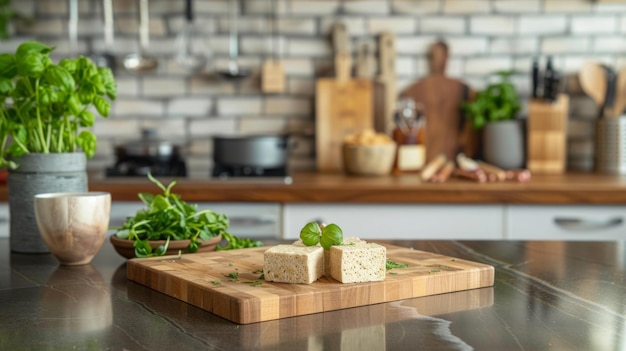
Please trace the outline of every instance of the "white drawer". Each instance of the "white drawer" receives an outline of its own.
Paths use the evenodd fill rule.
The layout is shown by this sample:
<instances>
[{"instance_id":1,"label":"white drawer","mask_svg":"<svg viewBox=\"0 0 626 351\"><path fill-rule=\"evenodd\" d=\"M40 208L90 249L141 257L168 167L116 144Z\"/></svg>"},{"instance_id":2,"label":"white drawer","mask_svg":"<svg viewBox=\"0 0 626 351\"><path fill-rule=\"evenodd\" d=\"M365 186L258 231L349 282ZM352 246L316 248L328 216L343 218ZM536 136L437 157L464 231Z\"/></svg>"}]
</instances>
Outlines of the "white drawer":
<instances>
[{"instance_id":1,"label":"white drawer","mask_svg":"<svg viewBox=\"0 0 626 351\"><path fill-rule=\"evenodd\" d=\"M583 240L587 241L598 240L626 240L626 206L599 206L583 205L561 206L549 206L537 205L533 206L519 205L514 205L506 207L507 239L518 240Z\"/></svg>"},{"instance_id":2,"label":"white drawer","mask_svg":"<svg viewBox=\"0 0 626 351\"><path fill-rule=\"evenodd\" d=\"M283 237L287 239L298 239L301 228L307 223L313 221L320 221L327 224L334 223L341 227L345 236L354 236L366 239L503 239L503 205L444 205L358 204L318 204L314 205L302 204L286 204L283 208L284 232Z\"/></svg>"}]
</instances>

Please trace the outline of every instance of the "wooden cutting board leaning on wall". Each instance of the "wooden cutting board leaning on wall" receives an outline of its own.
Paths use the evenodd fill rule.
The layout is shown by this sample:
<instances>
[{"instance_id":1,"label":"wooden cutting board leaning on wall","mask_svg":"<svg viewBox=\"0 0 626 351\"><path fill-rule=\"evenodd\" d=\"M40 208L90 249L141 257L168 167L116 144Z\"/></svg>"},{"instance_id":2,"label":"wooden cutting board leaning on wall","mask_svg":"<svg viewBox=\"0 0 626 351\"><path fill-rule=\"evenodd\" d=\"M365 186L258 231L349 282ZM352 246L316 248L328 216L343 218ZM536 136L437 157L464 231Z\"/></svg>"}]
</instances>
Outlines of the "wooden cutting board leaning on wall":
<instances>
[{"instance_id":1,"label":"wooden cutting board leaning on wall","mask_svg":"<svg viewBox=\"0 0 626 351\"><path fill-rule=\"evenodd\" d=\"M424 106L424 114L426 118L426 158L428 162L441 153L445 154L449 159L454 159L459 152L464 152L467 156L472 157L477 153L479 141L478 134L471 129L471 124L462 116L461 103L465 100L472 100L476 93L460 80L447 77L445 71L448 55L448 46L443 42L435 42L429 49L428 55L430 72L428 76L411 85L402 92L401 97L411 98Z\"/></svg>"},{"instance_id":2,"label":"wooden cutting board leaning on wall","mask_svg":"<svg viewBox=\"0 0 626 351\"><path fill-rule=\"evenodd\" d=\"M352 60L346 43L335 44L335 66L336 78L319 78L316 83L316 151L317 171L322 172L339 172L343 170L341 150L341 146L345 136L367 129L373 129L373 83L371 79L351 79L351 72ZM333 34L337 43L337 38L343 38L347 36L341 26L336 26L337 33Z\"/></svg>"}]
</instances>

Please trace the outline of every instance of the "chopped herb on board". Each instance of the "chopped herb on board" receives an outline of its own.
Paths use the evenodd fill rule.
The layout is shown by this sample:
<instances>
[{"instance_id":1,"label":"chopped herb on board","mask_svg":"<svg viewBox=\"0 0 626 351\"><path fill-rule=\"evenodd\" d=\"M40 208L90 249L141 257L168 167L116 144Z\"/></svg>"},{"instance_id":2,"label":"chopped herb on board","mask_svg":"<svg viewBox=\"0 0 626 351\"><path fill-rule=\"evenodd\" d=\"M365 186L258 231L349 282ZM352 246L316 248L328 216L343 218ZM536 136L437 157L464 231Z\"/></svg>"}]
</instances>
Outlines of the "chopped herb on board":
<instances>
[{"instance_id":1,"label":"chopped herb on board","mask_svg":"<svg viewBox=\"0 0 626 351\"><path fill-rule=\"evenodd\" d=\"M263 269L258 269L252 272L252 273L256 274L263 273Z\"/></svg>"},{"instance_id":2,"label":"chopped herb on board","mask_svg":"<svg viewBox=\"0 0 626 351\"><path fill-rule=\"evenodd\" d=\"M221 281L219 280L213 280L212 283L214 285L220 285L221 283Z\"/></svg>"},{"instance_id":3,"label":"chopped herb on board","mask_svg":"<svg viewBox=\"0 0 626 351\"><path fill-rule=\"evenodd\" d=\"M262 285L262 282L258 280L254 280L256 281L249 281L245 283L248 284L252 286L258 286Z\"/></svg>"},{"instance_id":4,"label":"chopped herb on board","mask_svg":"<svg viewBox=\"0 0 626 351\"><path fill-rule=\"evenodd\" d=\"M430 270L429 273L429 274L434 273L440 272L440 270L438 269L432 269L434 270Z\"/></svg>"},{"instance_id":5,"label":"chopped herb on board","mask_svg":"<svg viewBox=\"0 0 626 351\"><path fill-rule=\"evenodd\" d=\"M231 278L232 281L239 281L238 274L238 272L231 272L233 273L225 274L223 275L226 277Z\"/></svg>"},{"instance_id":6,"label":"chopped herb on board","mask_svg":"<svg viewBox=\"0 0 626 351\"><path fill-rule=\"evenodd\" d=\"M408 264L404 264L398 263L394 261L387 259L386 262L386 269L388 270L396 268L407 268L408 266Z\"/></svg>"}]
</instances>

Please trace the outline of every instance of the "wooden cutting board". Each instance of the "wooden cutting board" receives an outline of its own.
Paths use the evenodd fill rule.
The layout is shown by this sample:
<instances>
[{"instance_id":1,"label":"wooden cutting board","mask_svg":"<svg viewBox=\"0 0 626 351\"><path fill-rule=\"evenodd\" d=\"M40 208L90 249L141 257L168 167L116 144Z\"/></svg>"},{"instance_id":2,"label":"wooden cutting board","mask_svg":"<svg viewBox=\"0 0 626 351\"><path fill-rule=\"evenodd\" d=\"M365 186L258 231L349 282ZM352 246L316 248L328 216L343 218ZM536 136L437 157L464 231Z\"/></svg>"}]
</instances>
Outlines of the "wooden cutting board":
<instances>
[{"instance_id":1,"label":"wooden cutting board","mask_svg":"<svg viewBox=\"0 0 626 351\"><path fill-rule=\"evenodd\" d=\"M321 172L339 172L343 170L341 147L343 140L347 135L363 131L365 129L373 129L373 81L368 79L319 78L316 83L316 152L317 170Z\"/></svg>"},{"instance_id":2,"label":"wooden cutting board","mask_svg":"<svg viewBox=\"0 0 626 351\"><path fill-rule=\"evenodd\" d=\"M388 259L401 263L409 264L408 268L394 269L387 273L385 281L365 283L343 284L325 276L311 285L276 283L263 281L260 285L252 284L259 278L263 265L263 254L267 247L184 255L180 258L172 256L128 260L127 275L129 279L213 313L236 323L245 324L348 308L418 297L491 286L494 281L494 268L488 265L450 257L438 254L390 245L386 245ZM234 281L224 275L238 272L238 281Z\"/></svg>"}]
</instances>

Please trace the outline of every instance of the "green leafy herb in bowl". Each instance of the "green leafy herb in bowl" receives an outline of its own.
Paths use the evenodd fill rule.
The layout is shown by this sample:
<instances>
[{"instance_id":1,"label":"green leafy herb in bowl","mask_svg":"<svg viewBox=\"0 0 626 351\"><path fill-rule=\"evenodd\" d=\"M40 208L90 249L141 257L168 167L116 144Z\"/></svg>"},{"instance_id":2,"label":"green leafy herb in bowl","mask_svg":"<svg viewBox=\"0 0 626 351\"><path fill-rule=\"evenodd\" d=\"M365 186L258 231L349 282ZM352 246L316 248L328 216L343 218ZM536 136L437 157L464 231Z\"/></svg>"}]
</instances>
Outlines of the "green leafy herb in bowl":
<instances>
[{"instance_id":1,"label":"green leafy herb in bowl","mask_svg":"<svg viewBox=\"0 0 626 351\"><path fill-rule=\"evenodd\" d=\"M146 208L140 210L132 217L128 218L124 224L111 237L111 241L119 253L126 258L160 256L166 254L169 248L176 250L181 249L191 254L199 251L232 249L263 246L261 242L248 239L241 239L227 232L230 223L228 217L224 214L219 214L209 209L198 211L196 206L183 201L180 196L172 192L172 188L178 183L174 180L167 187L148 173L149 180L159 187L163 193L155 195L148 193L139 193L138 197L146 204ZM129 248L132 241L132 249L131 254L121 252L123 245ZM222 247L218 245L223 238L228 241L228 245Z\"/></svg>"}]
</instances>

